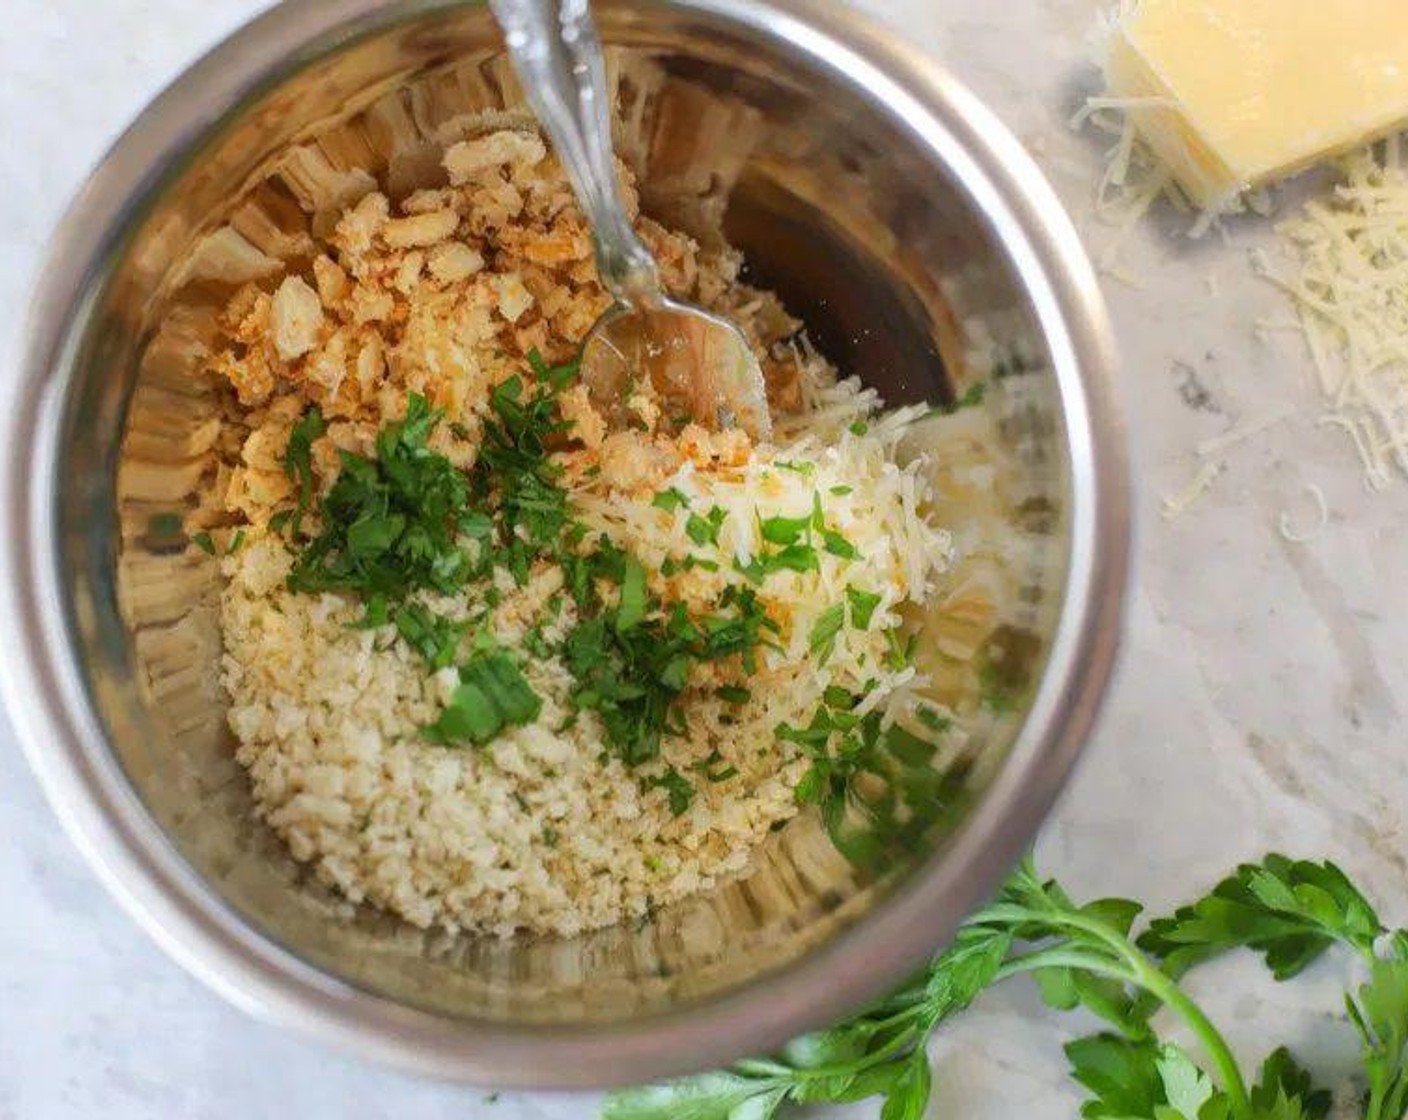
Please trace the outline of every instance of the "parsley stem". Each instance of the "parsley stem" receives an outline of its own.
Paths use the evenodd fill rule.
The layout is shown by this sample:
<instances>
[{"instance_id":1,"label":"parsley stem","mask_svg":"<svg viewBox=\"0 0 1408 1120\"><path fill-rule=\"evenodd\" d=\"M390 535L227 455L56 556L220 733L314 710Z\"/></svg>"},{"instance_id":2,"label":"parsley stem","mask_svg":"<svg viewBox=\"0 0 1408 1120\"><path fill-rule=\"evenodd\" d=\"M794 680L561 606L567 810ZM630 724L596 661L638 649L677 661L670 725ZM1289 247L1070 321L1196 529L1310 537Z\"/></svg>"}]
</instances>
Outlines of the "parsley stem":
<instances>
[{"instance_id":1,"label":"parsley stem","mask_svg":"<svg viewBox=\"0 0 1408 1120\"><path fill-rule=\"evenodd\" d=\"M1225 1039L1197 1004L1180 989L1168 976L1141 957L1137 964L1134 981L1182 1018L1198 1037L1209 1057L1217 1068L1233 1117L1246 1118L1251 1116L1250 1099L1240 1068Z\"/></svg>"},{"instance_id":2,"label":"parsley stem","mask_svg":"<svg viewBox=\"0 0 1408 1120\"><path fill-rule=\"evenodd\" d=\"M1106 959L1060 945L1009 958L994 974L993 983L1025 973L1047 968L1074 968L1123 981L1132 982L1133 978L1129 971Z\"/></svg>"},{"instance_id":3,"label":"parsley stem","mask_svg":"<svg viewBox=\"0 0 1408 1120\"><path fill-rule=\"evenodd\" d=\"M1240 1068L1221 1034L1198 1006L1163 972L1159 969L1119 930L1096 917L1062 907L1047 898L1050 909L1012 905L997 905L986 911L987 916L1017 921L1036 919L1046 925L1071 929L1103 943L1128 966L1127 970L1114 962L1101 962L1076 966L1128 981L1148 992L1185 1021L1198 1037L1217 1070L1234 1118L1248 1118L1251 1113L1249 1096Z\"/></svg>"}]
</instances>

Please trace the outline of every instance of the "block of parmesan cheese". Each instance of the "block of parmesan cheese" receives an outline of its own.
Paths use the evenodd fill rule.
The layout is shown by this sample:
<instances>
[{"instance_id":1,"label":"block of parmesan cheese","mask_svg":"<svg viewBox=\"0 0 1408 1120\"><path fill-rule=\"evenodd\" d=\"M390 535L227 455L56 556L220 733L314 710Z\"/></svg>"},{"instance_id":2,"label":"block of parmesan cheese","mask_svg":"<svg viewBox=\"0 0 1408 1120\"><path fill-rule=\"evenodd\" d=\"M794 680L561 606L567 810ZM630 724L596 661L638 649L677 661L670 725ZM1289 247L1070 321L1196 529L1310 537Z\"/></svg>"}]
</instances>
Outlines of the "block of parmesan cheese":
<instances>
[{"instance_id":1,"label":"block of parmesan cheese","mask_svg":"<svg viewBox=\"0 0 1408 1120\"><path fill-rule=\"evenodd\" d=\"M1196 203L1218 210L1240 191L1259 186L1408 125L1408 0L1142 0L1125 15L1112 43L1107 65L1107 84L1113 97L1128 99L1136 130Z\"/></svg>"}]
</instances>

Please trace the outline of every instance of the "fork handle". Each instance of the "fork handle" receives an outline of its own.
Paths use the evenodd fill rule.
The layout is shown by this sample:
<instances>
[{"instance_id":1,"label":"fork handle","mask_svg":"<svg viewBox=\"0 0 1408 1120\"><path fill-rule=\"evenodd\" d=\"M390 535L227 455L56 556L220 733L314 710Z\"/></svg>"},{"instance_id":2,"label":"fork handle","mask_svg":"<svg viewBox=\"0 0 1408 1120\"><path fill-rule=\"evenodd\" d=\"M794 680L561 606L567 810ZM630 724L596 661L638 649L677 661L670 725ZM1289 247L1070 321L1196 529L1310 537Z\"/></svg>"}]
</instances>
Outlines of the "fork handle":
<instances>
[{"instance_id":1,"label":"fork handle","mask_svg":"<svg viewBox=\"0 0 1408 1120\"><path fill-rule=\"evenodd\" d=\"M664 294L654 258L635 232L623 204L613 159L608 91L603 54L588 0L490 0L490 6L505 34L509 54L529 104L550 137L593 230L598 271L606 287L617 300L631 306L656 305Z\"/></svg>"}]
</instances>

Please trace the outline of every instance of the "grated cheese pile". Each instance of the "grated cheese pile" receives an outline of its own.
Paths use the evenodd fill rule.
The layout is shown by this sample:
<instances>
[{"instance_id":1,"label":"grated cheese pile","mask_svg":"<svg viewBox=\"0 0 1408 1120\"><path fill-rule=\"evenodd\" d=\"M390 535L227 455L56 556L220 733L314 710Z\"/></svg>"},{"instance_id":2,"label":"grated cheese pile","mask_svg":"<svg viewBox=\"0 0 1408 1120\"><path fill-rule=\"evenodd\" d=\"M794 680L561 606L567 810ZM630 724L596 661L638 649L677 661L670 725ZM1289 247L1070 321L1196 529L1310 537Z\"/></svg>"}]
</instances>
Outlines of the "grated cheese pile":
<instances>
[{"instance_id":1,"label":"grated cheese pile","mask_svg":"<svg viewBox=\"0 0 1408 1120\"><path fill-rule=\"evenodd\" d=\"M1340 162L1341 179L1327 198L1309 201L1301 213L1277 226L1296 263L1288 272L1277 268L1263 253L1252 258L1257 272L1283 290L1294 302L1298 323L1314 363L1325 406L1318 422L1345 431L1360 457L1368 486L1378 491L1389 485L1396 470L1408 475L1408 176L1397 140L1383 144L1383 154L1368 148Z\"/></svg>"}]
</instances>

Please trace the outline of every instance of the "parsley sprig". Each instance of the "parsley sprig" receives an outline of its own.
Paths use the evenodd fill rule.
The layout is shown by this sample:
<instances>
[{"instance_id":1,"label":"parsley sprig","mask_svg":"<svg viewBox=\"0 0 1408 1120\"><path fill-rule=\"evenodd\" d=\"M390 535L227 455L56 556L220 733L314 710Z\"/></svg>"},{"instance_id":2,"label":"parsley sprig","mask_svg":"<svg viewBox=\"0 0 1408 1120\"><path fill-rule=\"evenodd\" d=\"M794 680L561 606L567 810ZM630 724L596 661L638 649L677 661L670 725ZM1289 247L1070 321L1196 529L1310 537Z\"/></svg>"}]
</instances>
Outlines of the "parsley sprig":
<instances>
[{"instance_id":1,"label":"parsley sprig","mask_svg":"<svg viewBox=\"0 0 1408 1120\"><path fill-rule=\"evenodd\" d=\"M1208 896L1133 934L1142 906L1128 899L1104 899L1080 905L1026 862L1014 873L996 900L967 920L948 949L907 986L836 1027L802 1037L771 1057L740 1062L730 1070L612 1094L603 1108L604 1120L657 1120L686 1116L768 1120L788 1105L853 1101L883 1095L882 1120L923 1116L932 1079L926 1047L931 1035L992 985L1023 973L1034 976L1047 1003L1061 1009L1082 1008L1106 1021L1110 1029L1066 1044L1072 1077L1091 1095L1080 1113L1091 1120L1325 1120L1332 1102L1283 1046L1272 1051L1252 1076L1242 1069L1222 1033L1180 983L1188 969L1228 950L1247 946L1262 954L1277 979L1286 979L1332 948L1346 949L1364 960L1369 978L1346 998L1351 1023L1362 1037L1363 1120L1401 1120L1408 1111L1408 931L1385 937L1379 919L1364 897L1336 867L1270 855L1260 863L1243 865ZM1178 1018L1196 1041L1196 1052L1161 1037L1153 1015L1162 1008Z\"/></svg>"}]
</instances>

